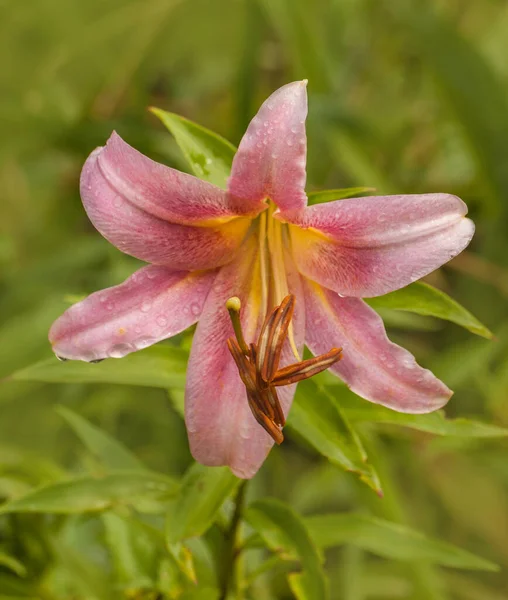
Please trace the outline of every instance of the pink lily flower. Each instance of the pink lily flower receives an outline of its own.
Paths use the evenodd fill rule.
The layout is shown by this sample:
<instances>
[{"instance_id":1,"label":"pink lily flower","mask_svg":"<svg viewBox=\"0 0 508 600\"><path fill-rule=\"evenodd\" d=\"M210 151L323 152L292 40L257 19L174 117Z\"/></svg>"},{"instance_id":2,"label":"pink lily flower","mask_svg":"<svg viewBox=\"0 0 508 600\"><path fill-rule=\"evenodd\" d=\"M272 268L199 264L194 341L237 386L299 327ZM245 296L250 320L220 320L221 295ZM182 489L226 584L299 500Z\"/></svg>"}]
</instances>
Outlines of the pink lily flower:
<instances>
[{"instance_id":1,"label":"pink lily flower","mask_svg":"<svg viewBox=\"0 0 508 600\"><path fill-rule=\"evenodd\" d=\"M428 370L421 368L409 352L388 340L381 318L361 298L381 295L403 287L433 271L462 251L473 237L474 223L465 217L468 207L457 197L444 193L357 198L306 206L306 81L287 84L268 97L250 124L235 155L227 190L157 163L136 151L115 133L88 157L81 174L81 194L86 213L99 232L120 250L149 263L119 285L95 293L69 308L53 325L48 335L56 355L63 358L90 361L123 356L175 335L198 322L189 359L186 390L186 421L192 455L205 465L228 465L237 476L249 479L257 472L273 444L273 438L257 423L249 407L245 389L226 341L235 334L224 303L232 296L238 296L243 306L240 319L247 344L257 339L266 314L289 294L295 296L294 314L280 360L282 366L295 362L305 343L314 355L326 354L332 348L342 348L342 358L330 369L361 397L401 412L426 413L442 407L453 393ZM295 384L278 388L282 411L286 417L294 394Z\"/></svg>"}]
</instances>

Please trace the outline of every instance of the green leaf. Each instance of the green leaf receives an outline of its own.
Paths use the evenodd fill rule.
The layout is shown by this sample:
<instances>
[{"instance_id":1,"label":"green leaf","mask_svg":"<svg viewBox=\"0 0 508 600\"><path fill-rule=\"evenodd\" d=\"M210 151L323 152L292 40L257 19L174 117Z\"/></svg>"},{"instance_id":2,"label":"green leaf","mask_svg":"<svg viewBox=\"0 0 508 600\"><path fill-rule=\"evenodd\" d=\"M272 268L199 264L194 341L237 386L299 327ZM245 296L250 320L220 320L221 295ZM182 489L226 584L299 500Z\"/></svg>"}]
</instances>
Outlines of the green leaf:
<instances>
[{"instance_id":1,"label":"green leaf","mask_svg":"<svg viewBox=\"0 0 508 600\"><path fill-rule=\"evenodd\" d=\"M81 477L38 488L21 497L0 506L0 514L13 513L44 513L67 514L102 511L116 505L131 504L151 498L158 498L172 496L177 493L178 485L174 480L157 473L140 471L136 472L123 471L109 474L102 478L87 477Z\"/></svg>"},{"instance_id":2,"label":"green leaf","mask_svg":"<svg viewBox=\"0 0 508 600\"><path fill-rule=\"evenodd\" d=\"M377 493L381 494L381 486L377 475L374 469L367 461L367 457L358 436L348 421L345 415L331 393L323 386L316 381L306 380L298 384L294 402L289 415L288 426L296 432L314 448L332 462L347 470L355 473Z\"/></svg>"},{"instance_id":3,"label":"green leaf","mask_svg":"<svg viewBox=\"0 0 508 600\"><path fill-rule=\"evenodd\" d=\"M375 188L371 187L352 187L346 188L318 191L307 193L309 204L318 204L352 197L354 196L368 194L375 191Z\"/></svg>"},{"instance_id":4,"label":"green leaf","mask_svg":"<svg viewBox=\"0 0 508 600\"><path fill-rule=\"evenodd\" d=\"M189 164L194 174L198 177L220 187L225 188L230 172L233 159L236 149L230 142L211 131L178 115L156 108L150 108L151 112L160 119L167 129L171 132Z\"/></svg>"},{"instance_id":5,"label":"green leaf","mask_svg":"<svg viewBox=\"0 0 508 600\"><path fill-rule=\"evenodd\" d=\"M108 359L98 364L94 364L78 361L59 362L55 357L40 362L15 372L11 377L16 380L25 381L37 381L61 383L108 383L168 388L173 387L183 389L185 384L185 376L188 354L185 350L169 346L155 346L131 354L121 359Z\"/></svg>"},{"instance_id":6,"label":"green leaf","mask_svg":"<svg viewBox=\"0 0 508 600\"><path fill-rule=\"evenodd\" d=\"M320 600L328 598L327 580L322 565L322 558L311 536L303 519L289 506L280 501L273 499L264 499L249 505L244 518L258 532L270 549L280 555L282 559L288 559L297 558L301 563L303 572L299 574L289 574L288 579L293 592L299 600Z\"/></svg>"},{"instance_id":7,"label":"green leaf","mask_svg":"<svg viewBox=\"0 0 508 600\"><path fill-rule=\"evenodd\" d=\"M164 548L163 539L156 530L152 530L134 518L121 515L109 510L101 516L105 531L105 540L109 548L116 574L116 583L123 588L131 590L154 587L157 577L157 565L161 554Z\"/></svg>"},{"instance_id":8,"label":"green leaf","mask_svg":"<svg viewBox=\"0 0 508 600\"><path fill-rule=\"evenodd\" d=\"M445 293L424 282L415 282L404 288L379 297L367 299L368 304L374 308L387 308L408 311L423 315L436 317L453 322L480 336L490 339L494 335L468 311Z\"/></svg>"},{"instance_id":9,"label":"green leaf","mask_svg":"<svg viewBox=\"0 0 508 600\"><path fill-rule=\"evenodd\" d=\"M99 458L104 466L111 470L144 470L145 466L131 451L126 448L119 442L85 419L67 408L59 405L56 410L67 422L87 447L89 451Z\"/></svg>"},{"instance_id":10,"label":"green leaf","mask_svg":"<svg viewBox=\"0 0 508 600\"><path fill-rule=\"evenodd\" d=\"M227 467L207 467L195 462L188 470L183 478L181 488L177 498L173 502L168 512L166 530L168 544L174 544L184 539L202 535L214 522L222 505L238 486L240 482Z\"/></svg>"},{"instance_id":11,"label":"green leaf","mask_svg":"<svg viewBox=\"0 0 508 600\"><path fill-rule=\"evenodd\" d=\"M354 422L371 422L398 425L442 436L451 436L469 438L498 438L508 436L508 429L465 418L447 419L444 410L426 414L416 414L400 413L379 405L374 404L360 399L347 389L340 389L340 395L341 407L349 419Z\"/></svg>"},{"instance_id":12,"label":"green leaf","mask_svg":"<svg viewBox=\"0 0 508 600\"><path fill-rule=\"evenodd\" d=\"M305 520L306 525L315 543L322 549L345 544L352 544L385 558L404 561L423 561L439 565L456 568L492 571L497 571L498 567L493 563L459 548L451 544L430 538L419 532L402 525L367 515L348 513L309 516Z\"/></svg>"},{"instance_id":13,"label":"green leaf","mask_svg":"<svg viewBox=\"0 0 508 600\"><path fill-rule=\"evenodd\" d=\"M25 577L27 573L26 567L19 561L15 558L0 550L0 566L8 569L20 577Z\"/></svg>"}]
</instances>

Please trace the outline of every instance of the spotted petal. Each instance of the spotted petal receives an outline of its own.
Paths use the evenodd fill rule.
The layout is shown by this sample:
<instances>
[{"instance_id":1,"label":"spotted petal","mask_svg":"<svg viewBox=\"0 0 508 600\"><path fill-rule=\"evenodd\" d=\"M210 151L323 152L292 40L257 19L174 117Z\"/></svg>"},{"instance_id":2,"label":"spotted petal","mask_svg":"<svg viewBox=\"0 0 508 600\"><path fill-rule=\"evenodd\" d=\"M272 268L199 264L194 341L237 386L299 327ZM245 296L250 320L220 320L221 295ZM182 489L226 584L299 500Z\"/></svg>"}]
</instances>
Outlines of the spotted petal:
<instances>
[{"instance_id":1,"label":"spotted petal","mask_svg":"<svg viewBox=\"0 0 508 600\"><path fill-rule=\"evenodd\" d=\"M81 194L84 206L91 221L104 237L124 252L151 263L170 266L174 269L188 270L213 268L229 261L245 235L250 222L249 218L236 217L228 220L219 206L219 194L208 205L201 184L208 185L186 174L183 186L179 178L182 174L165 178L166 169L173 174L178 172L153 162L125 144L118 136L113 136L106 147L95 150L86 161L81 176ZM189 223L199 213L202 219L198 226L181 223ZM170 203L172 181L178 193ZM204 206L200 214L198 201L204 201ZM194 191L190 182L198 182ZM214 210L217 218L211 219ZM190 205L185 208L185 201Z\"/></svg>"},{"instance_id":2,"label":"spotted petal","mask_svg":"<svg viewBox=\"0 0 508 600\"><path fill-rule=\"evenodd\" d=\"M387 337L382 320L375 311L358 298L345 298L312 282L305 281L306 329L306 343L313 354L321 354L333 346L343 348L343 359L330 368L357 394L371 401L401 412L412 413L426 413L440 408L451 398L452 392L428 370L420 367L409 352L393 343Z\"/></svg>"},{"instance_id":3,"label":"spotted petal","mask_svg":"<svg viewBox=\"0 0 508 600\"><path fill-rule=\"evenodd\" d=\"M191 273L152 265L140 269L122 284L92 294L82 301L70 307L52 326L49 333L49 339L57 356L70 359L89 361L112 357L118 358L172 336L186 329L198 320L208 293L216 275L214 271Z\"/></svg>"},{"instance_id":4,"label":"spotted petal","mask_svg":"<svg viewBox=\"0 0 508 600\"><path fill-rule=\"evenodd\" d=\"M299 210L307 205L307 198L305 193L306 171L306 145L305 122L307 111L306 80L288 84L280 88L267 99L251 122L241 142L233 162L231 176L229 180L229 190L233 196L247 200L252 203L260 203L268 197L283 211Z\"/></svg>"},{"instance_id":5,"label":"spotted petal","mask_svg":"<svg viewBox=\"0 0 508 600\"><path fill-rule=\"evenodd\" d=\"M291 233L294 257L300 271L309 278L345 296L373 297L401 288L433 271L462 251L469 243L474 232L474 224L465 217L468 208L459 198L446 194L424 194L357 198L310 206L299 215L292 218Z\"/></svg>"},{"instance_id":6,"label":"spotted petal","mask_svg":"<svg viewBox=\"0 0 508 600\"><path fill-rule=\"evenodd\" d=\"M246 339L250 342L257 337L264 315L261 310L261 292L259 288L259 268L255 243L246 248L242 248L242 255L221 269L207 300L194 337L188 368L185 404L186 421L191 451L196 460L210 466L228 465L238 477L251 478L260 467L273 444L273 440L256 421L249 408L244 385L240 379L237 368L227 348L226 339L234 335L225 304L226 300L233 295L240 297L243 306L241 320ZM297 341L301 346L303 342L304 324L303 301L298 305L298 299L296 313L293 320ZM286 416L292 400L295 385L279 389L279 398Z\"/></svg>"}]
</instances>

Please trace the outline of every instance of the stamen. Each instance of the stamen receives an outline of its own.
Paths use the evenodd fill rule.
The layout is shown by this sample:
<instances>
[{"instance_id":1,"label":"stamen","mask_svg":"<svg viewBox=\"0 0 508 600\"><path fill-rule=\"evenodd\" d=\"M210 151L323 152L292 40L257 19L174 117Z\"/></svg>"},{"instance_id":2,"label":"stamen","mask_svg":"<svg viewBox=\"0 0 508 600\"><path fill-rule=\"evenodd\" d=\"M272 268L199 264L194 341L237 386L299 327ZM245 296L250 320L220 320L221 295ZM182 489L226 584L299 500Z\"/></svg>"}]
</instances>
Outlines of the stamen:
<instances>
[{"instance_id":1,"label":"stamen","mask_svg":"<svg viewBox=\"0 0 508 600\"><path fill-rule=\"evenodd\" d=\"M262 303L262 311L266 313L268 305L268 273L266 251L266 224L267 216L265 211L260 215L259 234L259 240L260 272Z\"/></svg>"},{"instance_id":2,"label":"stamen","mask_svg":"<svg viewBox=\"0 0 508 600\"><path fill-rule=\"evenodd\" d=\"M276 423L266 415L263 411L259 409L257 402L249 392L247 392L249 406L256 420L274 440L279 445L283 442L284 438L281 426Z\"/></svg>"},{"instance_id":3,"label":"stamen","mask_svg":"<svg viewBox=\"0 0 508 600\"><path fill-rule=\"evenodd\" d=\"M285 386L311 377L327 369L337 362L342 358L342 349L333 348L327 353L283 368L277 371L271 381L271 384L275 386Z\"/></svg>"},{"instance_id":4,"label":"stamen","mask_svg":"<svg viewBox=\"0 0 508 600\"><path fill-rule=\"evenodd\" d=\"M232 297L227 300L226 305L233 327L235 335L241 350L245 356L249 356L250 353L249 348L245 341L240 320L241 300L237 297Z\"/></svg>"},{"instance_id":5,"label":"stamen","mask_svg":"<svg viewBox=\"0 0 508 600\"><path fill-rule=\"evenodd\" d=\"M264 358L264 361L261 367L261 376L264 381L270 381L278 368L283 345L286 338L290 322L294 311L295 297L292 295L288 295L284 299L275 313L272 326L269 332L268 342L267 346L268 350Z\"/></svg>"},{"instance_id":6,"label":"stamen","mask_svg":"<svg viewBox=\"0 0 508 600\"><path fill-rule=\"evenodd\" d=\"M284 342L287 338L291 319L294 311L295 299L294 295L287 295L266 317L259 336L257 344L251 343L248 347L244 339L239 317L241 306L239 298L233 296L226 303L234 328L236 339L232 337L227 340L227 346L237 366L241 380L245 386L249 407L256 420L279 445L284 439L282 429L285 424L285 417L277 394L276 387L288 385L310 377L328 368L342 357L342 349L333 348L326 354L279 369L278 368Z\"/></svg>"},{"instance_id":7,"label":"stamen","mask_svg":"<svg viewBox=\"0 0 508 600\"><path fill-rule=\"evenodd\" d=\"M269 341L270 339L274 321L278 311L278 307L275 307L266 317L259 336L258 343L256 361L256 368L262 379L267 380L262 376L263 365L265 364L269 346Z\"/></svg>"}]
</instances>

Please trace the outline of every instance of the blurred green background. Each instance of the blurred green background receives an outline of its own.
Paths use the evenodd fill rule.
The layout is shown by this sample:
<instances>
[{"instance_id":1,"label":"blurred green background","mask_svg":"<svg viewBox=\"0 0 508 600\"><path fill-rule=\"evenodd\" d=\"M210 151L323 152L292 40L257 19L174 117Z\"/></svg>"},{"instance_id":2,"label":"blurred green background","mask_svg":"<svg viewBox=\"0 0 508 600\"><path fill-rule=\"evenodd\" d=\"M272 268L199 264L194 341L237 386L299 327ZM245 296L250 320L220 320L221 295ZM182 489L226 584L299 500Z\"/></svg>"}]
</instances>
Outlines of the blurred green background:
<instances>
[{"instance_id":1,"label":"blurred green background","mask_svg":"<svg viewBox=\"0 0 508 600\"><path fill-rule=\"evenodd\" d=\"M469 249L428 279L463 304L495 333L494 341L482 339L450 323L403 312L383 312L391 338L406 347L456 391L446 413L508 427L508 5L505 0L161 0L0 0L0 376L5 378L0 387L0 497L17 497L34 487L99 468L54 406L61 404L93 422L132 450L149 468L179 478L191 462L184 426L164 389L126 385L16 381L9 375L52 354L46 338L49 325L69 304L92 291L118 283L135 270L137 262L109 245L89 224L77 192L80 169L87 155L116 129L126 141L156 160L188 171L175 141L146 108L153 105L185 116L237 143L260 103L278 86L296 79L309 78L308 190L371 185L380 193L451 192L465 199L478 230ZM386 493L383 501L357 479L325 459L290 430L287 443L273 452L249 490L252 497L271 496L290 503L300 514L356 510L410 526L486 558L502 568L496 573L445 568L428 559L390 556L390 539L378 538L388 555L362 542L339 544L325 555L333 599L501 600L508 597L508 444L501 439L436 436L406 428L370 422L357 424ZM0 515L0 598L80 599L193 597L213 598L216 567L210 566L216 532L212 529L192 550L209 590L170 595L157 582L164 559L152 548L143 555L147 565L140 580L140 562L127 569L118 546L129 548L129 540L118 541L113 525L94 516L22 515ZM283 565L276 564L243 593L249 598L291 598ZM246 571L261 560L255 551L245 554ZM178 342L188 347L188 335Z\"/></svg>"}]
</instances>

